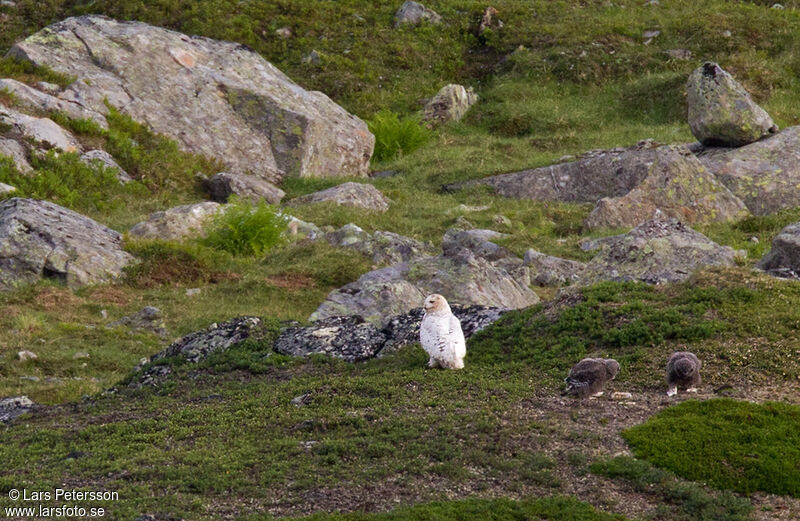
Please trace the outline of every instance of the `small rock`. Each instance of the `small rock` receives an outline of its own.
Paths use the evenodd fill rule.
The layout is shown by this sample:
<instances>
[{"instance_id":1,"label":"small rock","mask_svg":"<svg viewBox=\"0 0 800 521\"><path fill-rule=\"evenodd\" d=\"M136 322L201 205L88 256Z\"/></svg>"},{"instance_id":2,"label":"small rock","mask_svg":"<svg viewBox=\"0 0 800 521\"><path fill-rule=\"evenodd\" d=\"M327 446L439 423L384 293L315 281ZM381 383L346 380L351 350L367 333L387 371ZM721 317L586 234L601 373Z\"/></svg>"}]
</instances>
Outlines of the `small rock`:
<instances>
[{"instance_id":1,"label":"small rock","mask_svg":"<svg viewBox=\"0 0 800 521\"><path fill-rule=\"evenodd\" d=\"M722 36L726 38L730 38L732 36L732 32L729 30L725 30L724 32L723 30Z\"/></svg>"},{"instance_id":2,"label":"small rock","mask_svg":"<svg viewBox=\"0 0 800 521\"><path fill-rule=\"evenodd\" d=\"M83 352L77 352L73 355L73 359L85 359L90 357L89 353Z\"/></svg>"},{"instance_id":3,"label":"small rock","mask_svg":"<svg viewBox=\"0 0 800 521\"><path fill-rule=\"evenodd\" d=\"M338 205L356 207L374 211L383 212L389 209L389 200L376 188L369 184L351 182L347 182L328 189L292 199L288 204L292 206L325 202L332 202Z\"/></svg>"},{"instance_id":4,"label":"small rock","mask_svg":"<svg viewBox=\"0 0 800 521\"><path fill-rule=\"evenodd\" d=\"M417 2L411 1L406 1L395 14L395 27L405 24L417 25L424 21L434 24L438 24L442 22L442 17L434 11Z\"/></svg>"},{"instance_id":5,"label":"small rock","mask_svg":"<svg viewBox=\"0 0 800 521\"><path fill-rule=\"evenodd\" d=\"M465 230L469 230L474 229L474 225L468 220L464 216L459 216L455 221L453 227L454 229Z\"/></svg>"},{"instance_id":6,"label":"small rock","mask_svg":"<svg viewBox=\"0 0 800 521\"><path fill-rule=\"evenodd\" d=\"M201 288L190 288L186 290L186 296L191 297L199 295L201 292Z\"/></svg>"},{"instance_id":7,"label":"small rock","mask_svg":"<svg viewBox=\"0 0 800 521\"><path fill-rule=\"evenodd\" d=\"M40 380L40 378L35 376L22 376L21 375L20 380L34 382L39 382Z\"/></svg>"},{"instance_id":8,"label":"small rock","mask_svg":"<svg viewBox=\"0 0 800 521\"><path fill-rule=\"evenodd\" d=\"M253 203L257 203L263 200L270 204L278 204L284 196L285 192L270 182L253 175L220 172L212 177L207 184L212 199L220 203L226 203L231 195L236 195Z\"/></svg>"},{"instance_id":9,"label":"small rock","mask_svg":"<svg viewBox=\"0 0 800 521\"><path fill-rule=\"evenodd\" d=\"M285 26L276 30L275 33L277 36L283 39L287 39L292 37L293 36L293 32L290 27Z\"/></svg>"},{"instance_id":10,"label":"small rock","mask_svg":"<svg viewBox=\"0 0 800 521\"><path fill-rule=\"evenodd\" d=\"M36 88L46 93L51 95L55 95L59 93L62 89L59 85L43 81L40 81L35 84Z\"/></svg>"},{"instance_id":11,"label":"small rock","mask_svg":"<svg viewBox=\"0 0 800 521\"><path fill-rule=\"evenodd\" d=\"M512 228L512 223L510 219L503 215L497 214L493 216L493 223L499 226L503 226L507 228Z\"/></svg>"},{"instance_id":12,"label":"small rock","mask_svg":"<svg viewBox=\"0 0 800 521\"><path fill-rule=\"evenodd\" d=\"M194 204L180 206L163 211L152 213L147 220L139 223L131 228L129 235L140 238L153 238L169 240L178 240L206 235L205 227L222 206L218 203L207 201Z\"/></svg>"},{"instance_id":13,"label":"small rock","mask_svg":"<svg viewBox=\"0 0 800 521\"><path fill-rule=\"evenodd\" d=\"M432 124L441 124L453 121L460 121L468 111L477 101L478 97L471 88L468 89L461 85L453 84L449 84L442 88L425 106L423 110L423 120Z\"/></svg>"},{"instance_id":14,"label":"small rock","mask_svg":"<svg viewBox=\"0 0 800 521\"><path fill-rule=\"evenodd\" d=\"M83 163L91 165L93 164L97 164L116 171L117 178L121 184L126 184L133 180L116 162L112 156L107 152L103 150L91 150L81 155L80 159Z\"/></svg>"},{"instance_id":15,"label":"small rock","mask_svg":"<svg viewBox=\"0 0 800 521\"><path fill-rule=\"evenodd\" d=\"M649 31L645 31L643 34L643 38L647 40L648 39L652 39L657 37L661 34L660 30L653 30Z\"/></svg>"},{"instance_id":16,"label":"small rock","mask_svg":"<svg viewBox=\"0 0 800 521\"><path fill-rule=\"evenodd\" d=\"M321 56L319 52L313 49L309 54L302 59L302 62L313 65L320 65L321 61Z\"/></svg>"},{"instance_id":17,"label":"small rock","mask_svg":"<svg viewBox=\"0 0 800 521\"><path fill-rule=\"evenodd\" d=\"M784 9L784 6L782 4L776 3L771 6L771 9L782 10Z\"/></svg>"},{"instance_id":18,"label":"small rock","mask_svg":"<svg viewBox=\"0 0 800 521\"><path fill-rule=\"evenodd\" d=\"M300 407L310 405L312 402L312 397L311 393L305 393L295 397L291 400L291 404L297 407Z\"/></svg>"},{"instance_id":19,"label":"small rock","mask_svg":"<svg viewBox=\"0 0 800 521\"><path fill-rule=\"evenodd\" d=\"M751 236L749 240L751 243L758 244L760 241L758 237L754 236Z\"/></svg>"},{"instance_id":20,"label":"small rock","mask_svg":"<svg viewBox=\"0 0 800 521\"><path fill-rule=\"evenodd\" d=\"M0 183L0 196L16 191L16 188L10 185L4 183Z\"/></svg>"},{"instance_id":21,"label":"small rock","mask_svg":"<svg viewBox=\"0 0 800 521\"><path fill-rule=\"evenodd\" d=\"M27 350L22 350L17 353L17 359L21 361L26 361L38 359L38 357L34 352Z\"/></svg>"},{"instance_id":22,"label":"small rock","mask_svg":"<svg viewBox=\"0 0 800 521\"><path fill-rule=\"evenodd\" d=\"M123 326L127 326L133 331L148 331L163 337L167 337L167 331L163 319L161 311L157 308L152 306L147 306L137 313L125 317L110 324L105 327L112 328Z\"/></svg>"},{"instance_id":23,"label":"small rock","mask_svg":"<svg viewBox=\"0 0 800 521\"><path fill-rule=\"evenodd\" d=\"M612 400L629 400L633 397L631 393L627 392L613 392L611 396Z\"/></svg>"},{"instance_id":24,"label":"small rock","mask_svg":"<svg viewBox=\"0 0 800 521\"><path fill-rule=\"evenodd\" d=\"M692 52L687 49L670 49L663 52L669 56L669 57L677 60L686 61L691 60L692 56Z\"/></svg>"}]
</instances>

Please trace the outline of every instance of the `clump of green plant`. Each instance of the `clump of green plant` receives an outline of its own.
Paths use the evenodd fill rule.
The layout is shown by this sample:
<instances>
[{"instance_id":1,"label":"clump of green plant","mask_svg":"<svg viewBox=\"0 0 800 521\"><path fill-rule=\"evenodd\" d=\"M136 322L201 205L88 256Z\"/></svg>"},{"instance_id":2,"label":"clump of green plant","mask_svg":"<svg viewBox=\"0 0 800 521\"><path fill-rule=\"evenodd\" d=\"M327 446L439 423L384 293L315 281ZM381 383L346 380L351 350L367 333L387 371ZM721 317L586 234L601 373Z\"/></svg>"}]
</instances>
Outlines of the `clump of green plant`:
<instances>
[{"instance_id":1,"label":"clump of green plant","mask_svg":"<svg viewBox=\"0 0 800 521\"><path fill-rule=\"evenodd\" d=\"M237 255L250 255L261 256L283 241L289 219L263 200L255 205L235 197L228 205L213 218L208 234L203 243L211 247Z\"/></svg>"},{"instance_id":2,"label":"clump of green plant","mask_svg":"<svg viewBox=\"0 0 800 521\"><path fill-rule=\"evenodd\" d=\"M704 401L688 401L664 410L646 422L623 432L623 436L631 446L636 456L691 480L707 482L717 487L744 493L759 491L800 497L800 468L797 464L800 459L800 407L778 402L758 404L728 399L715 399Z\"/></svg>"},{"instance_id":3,"label":"clump of green plant","mask_svg":"<svg viewBox=\"0 0 800 521\"><path fill-rule=\"evenodd\" d=\"M52 150L43 156L32 156L31 163L37 174L33 176L21 175L8 161L0 165L0 181L16 188L15 196L47 200L77 211L101 211L112 210L121 206L127 196L143 196L147 190L138 182L131 182L125 185L120 184L115 170L99 164L90 165L82 162L77 153L65 153L57 154Z\"/></svg>"},{"instance_id":4,"label":"clump of green plant","mask_svg":"<svg viewBox=\"0 0 800 521\"><path fill-rule=\"evenodd\" d=\"M368 123L369 129L375 136L375 144L373 159L377 161L389 160L410 153L419 148L427 142L431 133L414 117L401 117L397 114L388 110L381 110Z\"/></svg>"},{"instance_id":5,"label":"clump of green plant","mask_svg":"<svg viewBox=\"0 0 800 521\"><path fill-rule=\"evenodd\" d=\"M83 136L91 136L95 137L104 136L105 132L104 130L97 122L90 119L78 119L72 118L61 112L56 111L49 114L48 117L61 126L68 129L74 133Z\"/></svg>"},{"instance_id":6,"label":"clump of green plant","mask_svg":"<svg viewBox=\"0 0 800 521\"><path fill-rule=\"evenodd\" d=\"M21 60L11 57L0 58L0 77L7 78L13 78L19 81L30 83L38 81L43 81L56 84L65 87L72 83L75 79L74 77L56 72L45 66L36 65L29 61Z\"/></svg>"},{"instance_id":7,"label":"clump of green plant","mask_svg":"<svg viewBox=\"0 0 800 521\"><path fill-rule=\"evenodd\" d=\"M625 456L620 456L610 459L603 459L595 462L589 467L592 473L625 481L641 492L660 496L666 501L658 508L660 513L672 506L668 519L691 521L700 519L706 521L747 521L753 506L748 499L739 497L729 491L717 492L708 492L699 485L691 482L683 482L670 472L658 468L645 461Z\"/></svg>"}]
</instances>

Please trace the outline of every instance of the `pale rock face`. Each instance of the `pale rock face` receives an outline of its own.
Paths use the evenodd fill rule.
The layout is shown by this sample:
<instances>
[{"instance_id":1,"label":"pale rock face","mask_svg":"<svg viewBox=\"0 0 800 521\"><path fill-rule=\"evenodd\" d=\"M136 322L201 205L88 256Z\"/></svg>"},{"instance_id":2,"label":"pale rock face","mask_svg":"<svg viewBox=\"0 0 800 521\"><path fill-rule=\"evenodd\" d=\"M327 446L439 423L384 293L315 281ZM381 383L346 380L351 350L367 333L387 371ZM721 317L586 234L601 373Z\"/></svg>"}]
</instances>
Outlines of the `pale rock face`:
<instances>
[{"instance_id":1,"label":"pale rock face","mask_svg":"<svg viewBox=\"0 0 800 521\"><path fill-rule=\"evenodd\" d=\"M138 22L120 22L98 15L69 18L52 25L16 44L8 54L77 77L76 81L58 95L60 99L103 114L107 112L106 102L134 119L145 123L154 131L175 139L184 150L220 159L231 173L252 173L276 183L286 176L366 176L374 142L364 122L347 112L322 93L304 90L255 52L239 44L186 35Z\"/></svg>"},{"instance_id":2,"label":"pale rock face","mask_svg":"<svg viewBox=\"0 0 800 521\"><path fill-rule=\"evenodd\" d=\"M91 150L81 155L80 160L87 164L98 164L116 171L117 177L121 184L125 184L133 180L117 163L109 153L103 150Z\"/></svg>"},{"instance_id":3,"label":"pale rock face","mask_svg":"<svg viewBox=\"0 0 800 521\"><path fill-rule=\"evenodd\" d=\"M687 85L688 118L691 131L700 142L706 145L728 146L735 147L749 144L777 131L777 128L768 114L752 100L749 94L731 75L715 63L707 62L690 75Z\"/></svg>"},{"instance_id":4,"label":"pale rock face","mask_svg":"<svg viewBox=\"0 0 800 521\"><path fill-rule=\"evenodd\" d=\"M120 234L103 226L88 218L49 202L29 199L13 198L0 203L0 289L10 289L21 283L34 282L43 278L59 279L72 287L113 281L121 276L123 268L136 260L121 248L122 238Z\"/></svg>"},{"instance_id":5,"label":"pale rock face","mask_svg":"<svg viewBox=\"0 0 800 521\"><path fill-rule=\"evenodd\" d=\"M750 215L744 203L715 178L692 153L684 147L666 146L656 149L646 178L632 190L621 197L601 199L585 221L585 227L589 229L634 227L651 218L656 210L660 210L665 216L679 219L686 224L693 225L733 221Z\"/></svg>"},{"instance_id":6,"label":"pale rock face","mask_svg":"<svg viewBox=\"0 0 800 521\"><path fill-rule=\"evenodd\" d=\"M735 195L739 197L754 215L769 215L784 209L800 206L800 126L787 128L776 134L740 148L706 148L698 151L698 157L702 164L723 184Z\"/></svg>"},{"instance_id":7,"label":"pale rock face","mask_svg":"<svg viewBox=\"0 0 800 521\"><path fill-rule=\"evenodd\" d=\"M205 236L205 226L223 206L215 202L203 202L194 204L180 206L151 214L146 221L136 224L129 232L131 236L139 238L155 238L169 240L180 240L188 238Z\"/></svg>"},{"instance_id":8,"label":"pale rock face","mask_svg":"<svg viewBox=\"0 0 800 521\"><path fill-rule=\"evenodd\" d=\"M208 188L212 198L216 201L222 203L226 203L231 195L236 195L253 203L257 203L263 200L270 204L278 204L285 195L284 191L265 180L255 176L220 172L212 177L208 182Z\"/></svg>"},{"instance_id":9,"label":"pale rock face","mask_svg":"<svg viewBox=\"0 0 800 521\"><path fill-rule=\"evenodd\" d=\"M12 139L8 139L0 137L0 156L5 156L11 158L20 174L28 174L34 170L28 161L25 148L18 142Z\"/></svg>"},{"instance_id":10,"label":"pale rock face","mask_svg":"<svg viewBox=\"0 0 800 521\"><path fill-rule=\"evenodd\" d=\"M79 104L62 99L45 91L35 89L21 82L11 79L0 79L0 90L4 89L12 93L20 105L29 109L47 112L56 111L61 112L74 119L87 119L93 121L106 130L108 126L104 115L98 111L86 108ZM46 89L53 89L50 83Z\"/></svg>"},{"instance_id":11,"label":"pale rock face","mask_svg":"<svg viewBox=\"0 0 800 521\"><path fill-rule=\"evenodd\" d=\"M55 148L67 152L79 152L83 149L80 144L72 134L48 118L33 117L0 105L0 122L11 127L9 134L32 141L37 147L46 149Z\"/></svg>"},{"instance_id":12,"label":"pale rock face","mask_svg":"<svg viewBox=\"0 0 800 521\"><path fill-rule=\"evenodd\" d=\"M451 84L442 88L425 106L423 113L423 120L435 124L440 124L452 121L460 121L466 114L472 105L477 102L478 97L471 88L467 89L461 85Z\"/></svg>"},{"instance_id":13,"label":"pale rock face","mask_svg":"<svg viewBox=\"0 0 800 521\"><path fill-rule=\"evenodd\" d=\"M379 212L384 212L388 210L390 201L376 188L369 184L351 182L347 182L328 189L292 199L288 204L292 206L325 202L332 202L338 205L356 207Z\"/></svg>"}]
</instances>

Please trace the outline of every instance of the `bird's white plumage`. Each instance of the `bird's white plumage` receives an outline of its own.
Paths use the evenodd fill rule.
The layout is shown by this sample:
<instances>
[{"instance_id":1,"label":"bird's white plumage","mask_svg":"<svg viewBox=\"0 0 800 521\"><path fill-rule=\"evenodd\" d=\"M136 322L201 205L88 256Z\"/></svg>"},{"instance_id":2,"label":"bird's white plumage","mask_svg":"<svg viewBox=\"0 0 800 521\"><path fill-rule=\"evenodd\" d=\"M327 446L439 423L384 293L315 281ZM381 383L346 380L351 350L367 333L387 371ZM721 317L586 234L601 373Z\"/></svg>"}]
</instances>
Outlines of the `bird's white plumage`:
<instances>
[{"instance_id":1,"label":"bird's white plumage","mask_svg":"<svg viewBox=\"0 0 800 521\"><path fill-rule=\"evenodd\" d=\"M420 341L423 348L430 357L428 364L431 367L440 367L448 369L460 369L464 367L463 360L466 354L466 347L465 340L459 319L453 315L447 301L440 295L435 294L426 298L424 307L425 313L420 328Z\"/></svg>"}]
</instances>

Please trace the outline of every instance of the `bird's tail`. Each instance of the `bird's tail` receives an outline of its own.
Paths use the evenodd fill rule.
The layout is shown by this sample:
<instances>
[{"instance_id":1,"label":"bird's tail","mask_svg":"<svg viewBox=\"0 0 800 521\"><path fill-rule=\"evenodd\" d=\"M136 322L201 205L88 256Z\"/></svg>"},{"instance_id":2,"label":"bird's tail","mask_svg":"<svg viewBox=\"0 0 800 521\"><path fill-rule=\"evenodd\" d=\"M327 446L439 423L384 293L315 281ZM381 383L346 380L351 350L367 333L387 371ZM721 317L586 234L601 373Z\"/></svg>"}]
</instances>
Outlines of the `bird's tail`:
<instances>
[{"instance_id":1,"label":"bird's tail","mask_svg":"<svg viewBox=\"0 0 800 521\"><path fill-rule=\"evenodd\" d=\"M588 382L583 382L572 380L568 378L564 380L567 384L567 388L561 393L561 396L581 394L588 385Z\"/></svg>"}]
</instances>

